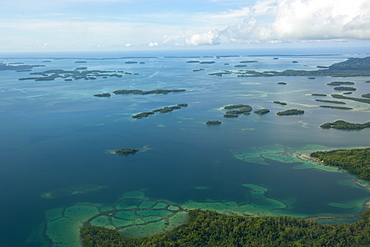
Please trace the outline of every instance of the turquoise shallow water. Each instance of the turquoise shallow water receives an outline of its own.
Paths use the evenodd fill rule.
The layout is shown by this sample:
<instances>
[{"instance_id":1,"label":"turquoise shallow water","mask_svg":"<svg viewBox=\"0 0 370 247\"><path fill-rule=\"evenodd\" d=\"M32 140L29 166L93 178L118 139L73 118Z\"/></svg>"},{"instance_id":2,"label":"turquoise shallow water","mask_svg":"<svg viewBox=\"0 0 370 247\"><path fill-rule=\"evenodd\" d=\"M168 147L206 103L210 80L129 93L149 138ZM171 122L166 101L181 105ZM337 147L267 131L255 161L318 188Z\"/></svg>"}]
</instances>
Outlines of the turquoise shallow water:
<instances>
[{"instance_id":1,"label":"turquoise shallow water","mask_svg":"<svg viewBox=\"0 0 370 247\"><path fill-rule=\"evenodd\" d=\"M1 58L0 62L7 63L42 64L46 67L33 68L33 72L55 69L71 70L85 65L89 70L120 70L139 75L125 74L120 78L112 77L89 80L19 81L18 78L30 76L28 72L0 71L0 130L1 140L0 191L2 199L0 203L0 245L6 246L67 246L77 243L79 227L84 223L119 228L122 235L138 237L156 233L153 229L167 230L186 221L185 210L193 208L213 209L223 212L244 215L289 215L297 217L313 217L325 215L345 216L360 213L363 209L363 204L369 197L368 191L355 185L355 176L325 168L296 156L316 150L368 146L369 130L351 131L324 130L319 128L320 124L340 119L355 122L368 122L370 106L359 102L345 102L355 110L347 111L320 108L311 93L336 93L327 83L338 80L355 82L354 98L370 91L370 85L365 77L341 78L317 77L314 81L303 77L240 78L233 74L217 77L208 74L224 70L252 69L257 70L315 69L317 65L327 65L344 60L350 55L293 56L249 56L241 51L214 52L198 51L191 55L185 52L146 55L141 53L135 58L126 58L117 54L105 54L106 59L88 59L105 56L101 54L72 54L62 59L44 56ZM230 104L248 104L255 110L266 108L272 112L261 116L254 114L233 119L224 119L222 107ZM109 98L98 98L91 95L122 89L152 90L157 89L186 89L186 92L163 95L113 95ZM185 102L189 106L166 114L156 114L145 119L133 120L132 115ZM278 117L275 112L293 108L303 109L306 114L299 116ZM141 152L128 156L112 155L110 151L121 148L139 148ZM246 60L257 60L246 68L233 67ZM205 126L207 120L222 120L221 126ZM216 61L212 64L185 63L190 60ZM287 106L276 105L271 101L285 101ZM338 218L327 223L341 223L347 220ZM74 63L78 60L87 60L84 64ZM129 60L143 63L126 64ZM288 85L278 85L282 80Z\"/></svg>"}]
</instances>

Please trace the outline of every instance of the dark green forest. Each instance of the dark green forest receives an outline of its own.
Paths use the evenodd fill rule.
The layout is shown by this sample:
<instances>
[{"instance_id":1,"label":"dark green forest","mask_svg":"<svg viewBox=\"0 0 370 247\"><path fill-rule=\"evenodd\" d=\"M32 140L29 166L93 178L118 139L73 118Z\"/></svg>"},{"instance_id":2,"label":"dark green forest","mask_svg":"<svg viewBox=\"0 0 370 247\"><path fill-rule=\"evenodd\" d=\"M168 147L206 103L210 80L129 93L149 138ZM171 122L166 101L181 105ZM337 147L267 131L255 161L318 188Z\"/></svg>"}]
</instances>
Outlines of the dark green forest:
<instances>
[{"instance_id":1,"label":"dark green forest","mask_svg":"<svg viewBox=\"0 0 370 247\"><path fill-rule=\"evenodd\" d=\"M364 149L341 150L337 150L322 152L321 151L312 153L311 156L320 160L326 164L326 165L338 167L358 176L363 179L370 181L370 148L366 148Z\"/></svg>"},{"instance_id":2,"label":"dark green forest","mask_svg":"<svg viewBox=\"0 0 370 247\"><path fill-rule=\"evenodd\" d=\"M139 239L125 238L120 235L116 231L100 227L89 226L82 229L81 234L82 243L84 247L111 247L158 246L233 246L334 246L342 247L347 246L370 246L370 208L362 216L360 220L354 223L337 225L326 225L303 219L298 219L284 216L274 217L265 216L257 217L227 216L212 211L196 210L189 211L189 220L187 224L182 225L171 231ZM325 152L314 152L310 156L321 160L328 165L339 167L370 181L370 148L365 149L337 150Z\"/></svg>"}]
</instances>

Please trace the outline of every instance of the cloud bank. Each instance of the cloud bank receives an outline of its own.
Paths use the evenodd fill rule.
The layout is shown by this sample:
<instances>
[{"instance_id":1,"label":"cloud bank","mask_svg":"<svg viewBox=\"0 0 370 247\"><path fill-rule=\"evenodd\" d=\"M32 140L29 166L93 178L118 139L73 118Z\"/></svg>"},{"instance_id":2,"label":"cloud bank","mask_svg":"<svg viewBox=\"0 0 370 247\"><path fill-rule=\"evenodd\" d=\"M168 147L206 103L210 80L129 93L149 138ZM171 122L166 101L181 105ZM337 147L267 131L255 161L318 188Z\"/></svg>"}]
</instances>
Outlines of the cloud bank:
<instances>
[{"instance_id":1,"label":"cloud bank","mask_svg":"<svg viewBox=\"0 0 370 247\"><path fill-rule=\"evenodd\" d=\"M252 6L211 16L211 18L215 18L227 20L238 18L243 18L239 23L230 25L222 30L212 31L195 34L187 40L187 43L193 45L209 45L220 44L220 40L231 43L270 43L299 41L303 42L312 41L335 40L352 40L357 39L370 40L370 1L366 0L289 0L266 0L259 2Z\"/></svg>"}]
</instances>

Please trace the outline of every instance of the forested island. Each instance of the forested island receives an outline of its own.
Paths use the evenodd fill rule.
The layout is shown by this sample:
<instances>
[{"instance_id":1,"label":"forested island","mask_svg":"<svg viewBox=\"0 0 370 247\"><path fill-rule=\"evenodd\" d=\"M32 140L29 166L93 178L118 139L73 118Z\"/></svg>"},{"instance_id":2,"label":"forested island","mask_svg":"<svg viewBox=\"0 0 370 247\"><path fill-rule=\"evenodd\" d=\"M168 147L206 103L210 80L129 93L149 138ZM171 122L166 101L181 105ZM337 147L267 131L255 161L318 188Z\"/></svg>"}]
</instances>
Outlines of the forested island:
<instances>
[{"instance_id":1,"label":"forested island","mask_svg":"<svg viewBox=\"0 0 370 247\"><path fill-rule=\"evenodd\" d=\"M345 102L339 101L327 100L315 99L315 101L320 102L328 103L339 104L347 104Z\"/></svg>"},{"instance_id":2,"label":"forested island","mask_svg":"<svg viewBox=\"0 0 370 247\"><path fill-rule=\"evenodd\" d=\"M281 72L277 71L268 71L260 72L252 70L247 70L234 72L239 77L260 77L283 76L306 76L310 77L319 76L345 77L364 76L370 76L370 57L363 58L352 58L342 62L333 64L329 66L322 69L310 71L302 70L286 70Z\"/></svg>"},{"instance_id":3,"label":"forested island","mask_svg":"<svg viewBox=\"0 0 370 247\"><path fill-rule=\"evenodd\" d=\"M168 113L188 106L189 105L185 103L181 103L174 106L167 106L162 108L156 109L152 111L148 112L143 112L132 116L132 118L136 119L140 119L145 118L151 115L153 115L158 112L161 113Z\"/></svg>"},{"instance_id":4,"label":"forested island","mask_svg":"<svg viewBox=\"0 0 370 247\"><path fill-rule=\"evenodd\" d=\"M116 90L112 92L115 94L128 94L141 95L158 94L164 94L173 93L184 92L187 90L183 89L157 89L148 91L138 90L128 90L122 89L124 90Z\"/></svg>"},{"instance_id":5,"label":"forested island","mask_svg":"<svg viewBox=\"0 0 370 247\"><path fill-rule=\"evenodd\" d=\"M226 118L235 118L240 117L238 116L242 114L245 115L250 115L251 110L252 112L252 107L248 105L240 104L236 105L228 105L223 108L230 111L226 111L226 114L222 115Z\"/></svg>"},{"instance_id":6,"label":"forested island","mask_svg":"<svg viewBox=\"0 0 370 247\"><path fill-rule=\"evenodd\" d=\"M96 94L93 96L98 97L111 97L111 94L109 93L99 93L101 94Z\"/></svg>"},{"instance_id":7,"label":"forested island","mask_svg":"<svg viewBox=\"0 0 370 247\"><path fill-rule=\"evenodd\" d=\"M223 123L219 121L208 121L207 120L206 125L220 125Z\"/></svg>"},{"instance_id":8,"label":"forested island","mask_svg":"<svg viewBox=\"0 0 370 247\"><path fill-rule=\"evenodd\" d=\"M277 115L281 116L294 115L300 115L304 114L304 110L293 109L289 109L289 110L282 111L277 113Z\"/></svg>"},{"instance_id":9,"label":"forested island","mask_svg":"<svg viewBox=\"0 0 370 247\"><path fill-rule=\"evenodd\" d=\"M356 84L354 82L346 81L334 81L329 83L326 85L335 86L348 85L352 85Z\"/></svg>"},{"instance_id":10,"label":"forested island","mask_svg":"<svg viewBox=\"0 0 370 247\"><path fill-rule=\"evenodd\" d=\"M322 152L322 151L311 153L311 157L317 158L325 164L331 166L338 167L358 176L363 179L370 181L370 148L362 148L364 149L340 150L335 150ZM368 124L370 125L370 121Z\"/></svg>"},{"instance_id":11,"label":"forested island","mask_svg":"<svg viewBox=\"0 0 370 247\"><path fill-rule=\"evenodd\" d=\"M365 124L351 123L347 122L343 120L338 120L332 123L326 123L320 126L321 128L326 129L331 129L329 128L344 130L359 130L370 127L370 122L364 123Z\"/></svg>"},{"instance_id":12,"label":"forested island","mask_svg":"<svg viewBox=\"0 0 370 247\"><path fill-rule=\"evenodd\" d=\"M354 109L350 107L336 106L322 105L319 106L322 108L329 108L333 109L346 110L352 110Z\"/></svg>"},{"instance_id":13,"label":"forested island","mask_svg":"<svg viewBox=\"0 0 370 247\"><path fill-rule=\"evenodd\" d=\"M353 97L350 97L338 94L334 94L330 95L334 98L339 99L346 99L359 102L364 103L370 104L370 99L366 99Z\"/></svg>"},{"instance_id":14,"label":"forested island","mask_svg":"<svg viewBox=\"0 0 370 247\"><path fill-rule=\"evenodd\" d=\"M261 110L257 110L253 112L259 115L261 115L266 114L270 112L270 110L266 109L259 109Z\"/></svg>"},{"instance_id":15,"label":"forested island","mask_svg":"<svg viewBox=\"0 0 370 247\"><path fill-rule=\"evenodd\" d=\"M81 79L88 80L94 80L100 77L102 78L115 77L119 78L126 74L133 74L133 73L121 71L96 70L87 70L87 67L79 67L73 70L56 69L30 73L30 77L19 78L18 80L23 80L46 81L53 81L58 78L63 79L66 81L77 80Z\"/></svg>"},{"instance_id":16,"label":"forested island","mask_svg":"<svg viewBox=\"0 0 370 247\"><path fill-rule=\"evenodd\" d=\"M181 247L198 246L302 246L369 246L370 240L370 208L361 215L361 219L355 223L336 225L325 225L307 220L284 216L272 217L267 216L255 217L229 216L206 210L190 210L188 223L166 232L148 237L136 239L123 237L116 231L101 227L89 226L81 229L81 238L83 247L118 247L157 246L177 246ZM344 169L368 181L370 180L370 148L365 149L339 150L312 153L311 157L321 160L327 165L334 166Z\"/></svg>"},{"instance_id":17,"label":"forested island","mask_svg":"<svg viewBox=\"0 0 370 247\"><path fill-rule=\"evenodd\" d=\"M38 67L45 67L45 65L32 65L14 64L10 64L0 63L0 71L5 70L12 70L22 72L31 71L33 68Z\"/></svg>"},{"instance_id":18,"label":"forested island","mask_svg":"<svg viewBox=\"0 0 370 247\"><path fill-rule=\"evenodd\" d=\"M287 105L287 103L279 101L273 101L273 103L281 105Z\"/></svg>"},{"instance_id":19,"label":"forested island","mask_svg":"<svg viewBox=\"0 0 370 247\"><path fill-rule=\"evenodd\" d=\"M124 148L126 149L122 149L116 150L114 152L115 154L124 155L134 154L140 151L138 150L140 149L136 149Z\"/></svg>"},{"instance_id":20,"label":"forested island","mask_svg":"<svg viewBox=\"0 0 370 247\"><path fill-rule=\"evenodd\" d=\"M352 87L345 87L342 86L338 87L334 87L334 90L345 91L356 91L356 88Z\"/></svg>"}]
</instances>

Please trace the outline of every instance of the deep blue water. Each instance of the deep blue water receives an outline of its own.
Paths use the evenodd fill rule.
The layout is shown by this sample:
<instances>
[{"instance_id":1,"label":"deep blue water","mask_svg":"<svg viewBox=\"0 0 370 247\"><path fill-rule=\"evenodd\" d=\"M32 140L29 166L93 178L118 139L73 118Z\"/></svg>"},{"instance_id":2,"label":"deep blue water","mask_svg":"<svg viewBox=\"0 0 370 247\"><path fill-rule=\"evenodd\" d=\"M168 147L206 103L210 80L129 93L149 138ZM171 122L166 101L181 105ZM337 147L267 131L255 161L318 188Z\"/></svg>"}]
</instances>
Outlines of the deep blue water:
<instances>
[{"instance_id":1,"label":"deep blue water","mask_svg":"<svg viewBox=\"0 0 370 247\"><path fill-rule=\"evenodd\" d=\"M7 63L42 64L47 67L34 68L33 72L55 69L71 70L85 65L90 70L121 70L140 74L89 80L21 81L17 79L30 76L28 72L0 71L0 199L0 246L26 246L25 240L34 228L46 221L45 210L72 205L79 202L112 204L125 191L144 190L148 198L168 200L181 205L189 200L202 202L207 200L244 202L248 201L243 184L254 184L263 186L269 189L267 196L288 204L287 214L311 216L330 214L344 215L361 211L361 205L352 210L329 206L328 203L349 203L353 201L366 201L370 193L364 189L341 185L337 181L353 179L350 174L326 172L315 169L291 169L297 164L288 164L270 160L268 166L250 163L236 159L232 154L232 150L277 144L295 148L313 144L332 148L369 146L370 130L352 131L323 130L319 128L321 124L339 119L355 122L367 122L370 110L369 105L349 100L346 105L356 110L346 111L320 108L311 93L336 93L327 83L336 80L355 82L356 91L352 96L357 97L370 91L369 77L343 78L319 77L312 81L304 77L239 78L235 74L218 77L207 74L224 70L251 69L255 70L316 69L317 65L327 65L342 61L351 56L365 57L365 54L349 54L344 52L322 55L312 55L306 50L301 52L271 51L267 54L242 51L172 51L152 53L47 54L4 55L0 62ZM230 104L250 104L255 110L266 108L272 111L262 117L255 114L234 119L223 118L224 111L219 109ZM122 89L152 90L157 88L168 89L187 89L185 93L173 93L165 95L113 95L109 98L96 98L94 94ZM52 199L40 198L42 193L90 184L106 186L106 189L74 196L66 195ZM180 103L188 103L188 107L166 114L157 114L144 119L134 120L131 115ZM141 148L148 145L152 149L132 156L124 157L110 154L109 150L124 148ZM279 117L274 113L291 108L305 109L303 116ZM258 60L245 68L232 67L245 60ZM221 120L223 125L210 127L203 124L209 120ZM215 61L215 64L189 64L187 60ZM275 100L287 102L287 106L272 104ZM88 62L84 64L73 63L83 57ZM206 186L208 190L195 190L194 186ZM126 61L138 61L146 64L125 64ZM286 86L276 84L282 81L287 82ZM205 69L196 73L192 69Z\"/></svg>"}]
</instances>

